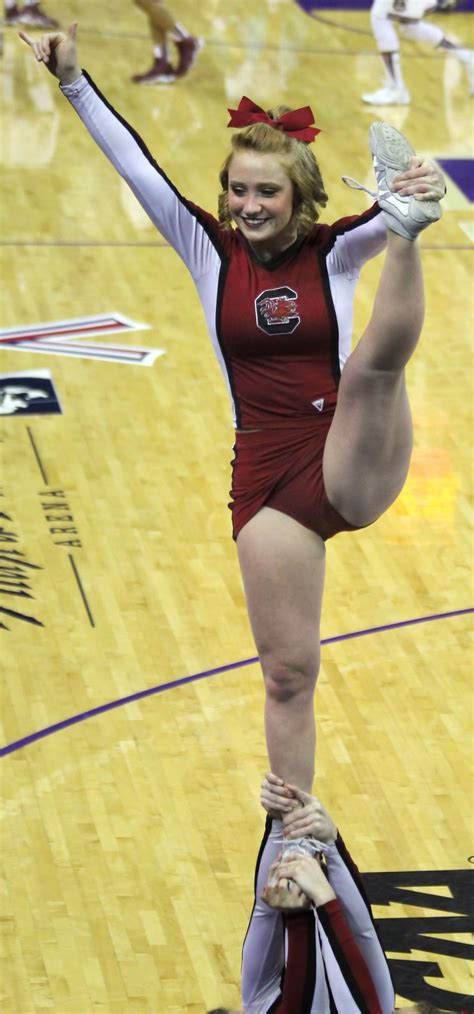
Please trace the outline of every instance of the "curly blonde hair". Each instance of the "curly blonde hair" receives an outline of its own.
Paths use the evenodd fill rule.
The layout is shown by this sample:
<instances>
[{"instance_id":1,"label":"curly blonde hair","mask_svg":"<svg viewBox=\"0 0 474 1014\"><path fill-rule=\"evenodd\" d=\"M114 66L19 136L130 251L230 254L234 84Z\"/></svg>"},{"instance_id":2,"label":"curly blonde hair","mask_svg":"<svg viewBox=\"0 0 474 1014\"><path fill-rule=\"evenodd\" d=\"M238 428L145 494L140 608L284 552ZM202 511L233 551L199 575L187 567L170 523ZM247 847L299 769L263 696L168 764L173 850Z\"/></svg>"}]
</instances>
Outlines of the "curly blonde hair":
<instances>
[{"instance_id":1,"label":"curly blonde hair","mask_svg":"<svg viewBox=\"0 0 474 1014\"><path fill-rule=\"evenodd\" d=\"M298 235L304 235L309 232L319 217L319 209L325 207L328 200L318 163L308 144L290 136L285 132L266 123L257 122L232 135L231 140L231 149L221 169L219 179L222 188L218 200L218 220L226 227L230 228L232 221L229 209L228 196L229 167L234 154L239 151L251 150L260 153L277 155L288 174L293 186L294 198L294 213ZM268 116L275 120L291 109L286 106L279 106L266 111Z\"/></svg>"}]
</instances>

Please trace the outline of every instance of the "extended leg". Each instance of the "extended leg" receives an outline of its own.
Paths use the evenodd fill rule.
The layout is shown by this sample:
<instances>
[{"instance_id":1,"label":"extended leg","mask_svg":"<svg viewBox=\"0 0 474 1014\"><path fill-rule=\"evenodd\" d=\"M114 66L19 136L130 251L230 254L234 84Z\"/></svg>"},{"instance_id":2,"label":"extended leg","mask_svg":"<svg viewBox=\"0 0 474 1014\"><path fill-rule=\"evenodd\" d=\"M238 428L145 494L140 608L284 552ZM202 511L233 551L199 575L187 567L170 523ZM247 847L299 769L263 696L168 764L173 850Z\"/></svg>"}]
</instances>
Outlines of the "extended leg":
<instances>
[{"instance_id":1,"label":"extended leg","mask_svg":"<svg viewBox=\"0 0 474 1014\"><path fill-rule=\"evenodd\" d=\"M412 443L412 425L405 384L404 369L418 342L424 317L424 296L420 254L415 241L418 233L441 216L439 199L416 200L416 196L402 196L391 190L397 174L406 171L411 164L414 153L408 141L390 124L376 122L370 127L369 138L378 186L378 200L388 231L386 258L376 295L371 319L358 345L347 361L342 374L336 410L326 443L323 464L325 484L331 504L352 524L364 526L372 522L393 502L403 486L409 466ZM432 196L437 193L437 187L433 186Z\"/></svg>"},{"instance_id":2,"label":"extended leg","mask_svg":"<svg viewBox=\"0 0 474 1014\"><path fill-rule=\"evenodd\" d=\"M150 30L154 45L164 45L167 33L173 31L175 20L165 5L161 0L134 0L135 4L143 10L147 14Z\"/></svg>"},{"instance_id":3,"label":"extended leg","mask_svg":"<svg viewBox=\"0 0 474 1014\"><path fill-rule=\"evenodd\" d=\"M421 331L424 313L424 298L420 254L416 244L389 231L386 258L376 295L371 319L362 338L348 360L342 375L336 412L326 443L324 461L324 477L329 498L334 507L351 523L359 525L369 524L388 508L402 489L408 470L412 445L412 424L405 383L404 368L416 347Z\"/></svg>"}]
</instances>

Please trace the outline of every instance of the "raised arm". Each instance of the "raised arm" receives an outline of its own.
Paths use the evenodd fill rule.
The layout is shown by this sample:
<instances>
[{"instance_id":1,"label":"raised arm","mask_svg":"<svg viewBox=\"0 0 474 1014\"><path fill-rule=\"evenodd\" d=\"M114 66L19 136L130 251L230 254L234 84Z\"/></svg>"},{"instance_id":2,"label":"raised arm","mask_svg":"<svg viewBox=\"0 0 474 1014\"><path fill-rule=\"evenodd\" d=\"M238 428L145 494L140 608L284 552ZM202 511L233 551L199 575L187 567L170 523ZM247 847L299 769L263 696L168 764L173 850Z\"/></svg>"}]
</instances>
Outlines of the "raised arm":
<instances>
[{"instance_id":1,"label":"raised arm","mask_svg":"<svg viewBox=\"0 0 474 1014\"><path fill-rule=\"evenodd\" d=\"M280 994L280 979L285 966L284 935L284 926L281 912L270 908L262 899L262 892L267 882L270 868L277 858L281 850L283 830L281 821L267 817L264 834L257 860L254 887L254 902L249 925L244 942L242 957L242 998L245 1009L251 1009L259 1001L268 1001L268 1008Z\"/></svg>"},{"instance_id":2,"label":"raised arm","mask_svg":"<svg viewBox=\"0 0 474 1014\"><path fill-rule=\"evenodd\" d=\"M43 62L49 71L59 80L61 88L95 141L132 190L153 223L183 259L196 282L216 264L216 250L221 251L219 227L213 218L182 197L159 166L138 134L110 105L86 73L81 73L76 46L77 25L72 25L66 33L49 33L34 41L22 32L21 37L31 48L38 61Z\"/></svg>"},{"instance_id":3,"label":"raised arm","mask_svg":"<svg viewBox=\"0 0 474 1014\"><path fill-rule=\"evenodd\" d=\"M277 873L283 886L288 883L295 885L314 905L317 915L313 936L316 928L320 942L325 970L323 978L317 971L317 963L312 956L317 952L314 943L312 949L308 945L309 928L303 923L298 927L299 939L294 942L295 953L292 966L290 961L293 947L292 933L296 933L292 920L287 919L288 945L288 957L282 1000L288 990L289 1002L281 1007L282 1014L299 1014L309 1009L301 991L303 981L313 995L312 1011L327 1009L320 991L327 979L336 1010L342 1014L392 1014L392 1008L387 1012L381 1006L370 972L343 913L342 907L326 877L318 860L310 856L290 853L287 859L279 864ZM302 953L307 955L305 967L301 962Z\"/></svg>"},{"instance_id":4,"label":"raised arm","mask_svg":"<svg viewBox=\"0 0 474 1014\"><path fill-rule=\"evenodd\" d=\"M394 1006L394 992L387 961L376 931L370 906L360 874L331 818L319 800L293 786L273 787L271 799L275 799L275 792L292 794L299 804L299 808L287 811L283 816L285 839L290 842L305 834L319 839L323 845L328 880L338 900L350 930L368 968L376 990L381 1009L386 1014L392 1014Z\"/></svg>"},{"instance_id":5,"label":"raised arm","mask_svg":"<svg viewBox=\"0 0 474 1014\"><path fill-rule=\"evenodd\" d=\"M326 855L327 873L329 881L338 898L348 924L358 946L367 964L370 974L375 986L383 1014L392 1014L394 1007L394 992L387 960L377 934L369 902L357 867L353 861L339 834L336 841L329 849Z\"/></svg>"}]
</instances>

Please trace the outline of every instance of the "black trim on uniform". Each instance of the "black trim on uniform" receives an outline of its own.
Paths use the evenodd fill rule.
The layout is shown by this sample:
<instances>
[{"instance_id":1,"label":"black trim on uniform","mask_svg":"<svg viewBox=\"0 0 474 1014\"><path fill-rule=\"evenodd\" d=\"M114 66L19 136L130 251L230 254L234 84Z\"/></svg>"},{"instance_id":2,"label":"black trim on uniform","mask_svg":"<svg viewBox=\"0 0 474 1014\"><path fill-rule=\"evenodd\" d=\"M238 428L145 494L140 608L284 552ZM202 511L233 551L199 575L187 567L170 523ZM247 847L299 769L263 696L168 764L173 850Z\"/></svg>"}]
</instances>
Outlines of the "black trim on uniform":
<instances>
[{"instance_id":1,"label":"black trim on uniform","mask_svg":"<svg viewBox=\"0 0 474 1014\"><path fill-rule=\"evenodd\" d=\"M350 875L360 895L363 900L380 944L382 953L392 986L394 986L393 976L391 972L390 965L385 953L380 936L378 925L374 919L371 904L362 878L359 870L357 866L354 862L338 830L335 844L339 855Z\"/></svg>"},{"instance_id":2,"label":"black trim on uniform","mask_svg":"<svg viewBox=\"0 0 474 1014\"><path fill-rule=\"evenodd\" d=\"M338 237L349 232L382 213L382 209L376 203L361 214L356 216L351 220L352 216L348 216L342 220L337 228L335 227L336 223L331 226L331 234L326 243L322 246L321 250L326 256L331 251Z\"/></svg>"},{"instance_id":3,"label":"black trim on uniform","mask_svg":"<svg viewBox=\"0 0 474 1014\"><path fill-rule=\"evenodd\" d=\"M272 824L272 820L267 814L265 825L264 833L259 850L256 862L254 877L254 901L248 926L245 935L242 948L242 953L244 948L246 939L248 934L255 906L256 900L257 882L259 869L263 853L271 832Z\"/></svg>"},{"instance_id":4,"label":"black trim on uniform","mask_svg":"<svg viewBox=\"0 0 474 1014\"><path fill-rule=\"evenodd\" d=\"M338 227L333 229L329 238L317 251L321 271L321 275L326 304L331 323L331 363L333 378L338 388L341 376L339 352L339 332L336 313L331 293L330 283L327 265L327 258L339 237L349 232L382 213L380 207L375 204L365 212L355 217L353 221L344 220Z\"/></svg>"},{"instance_id":5,"label":"black trim on uniform","mask_svg":"<svg viewBox=\"0 0 474 1014\"><path fill-rule=\"evenodd\" d=\"M103 94L90 76L87 71L83 70L83 75L104 104L121 124L127 129L148 161L170 188L179 200L187 209L192 216L196 218L220 256L225 256L224 248L216 241L216 236L210 228L203 211L183 196L156 161L143 140L138 133L112 105ZM220 224L216 221L216 226Z\"/></svg>"},{"instance_id":6,"label":"black trim on uniform","mask_svg":"<svg viewBox=\"0 0 474 1014\"><path fill-rule=\"evenodd\" d=\"M326 307L331 324L331 343L330 352L331 366L333 378L337 388L339 387L341 373L339 353L339 331L337 317L331 292L330 283L327 265L327 253L319 250L315 252L318 259L320 271L322 287L324 294Z\"/></svg>"},{"instance_id":7,"label":"black trim on uniform","mask_svg":"<svg viewBox=\"0 0 474 1014\"><path fill-rule=\"evenodd\" d=\"M239 234L245 247L249 259L259 267L271 272L277 269L288 259L298 252L301 246L307 238L307 234L302 234L298 236L291 245L273 258L267 261L261 259L256 255L248 241L239 228L236 229Z\"/></svg>"},{"instance_id":8,"label":"black trim on uniform","mask_svg":"<svg viewBox=\"0 0 474 1014\"><path fill-rule=\"evenodd\" d=\"M230 258L225 254L221 254L221 266L219 271L219 275L216 298L215 324L217 340L225 363L230 387L235 410L235 424L236 428L240 428L240 409L235 388L232 369L231 362L221 340L221 319L225 286L230 265Z\"/></svg>"},{"instance_id":9,"label":"black trim on uniform","mask_svg":"<svg viewBox=\"0 0 474 1014\"><path fill-rule=\"evenodd\" d=\"M318 916L330 943L331 948L335 956L337 964L350 991L352 997L359 1007L362 1014L371 1014L365 998L359 987L358 983L353 974L352 969L342 948L337 935L333 929L330 917L326 912L323 905L318 910Z\"/></svg>"}]
</instances>

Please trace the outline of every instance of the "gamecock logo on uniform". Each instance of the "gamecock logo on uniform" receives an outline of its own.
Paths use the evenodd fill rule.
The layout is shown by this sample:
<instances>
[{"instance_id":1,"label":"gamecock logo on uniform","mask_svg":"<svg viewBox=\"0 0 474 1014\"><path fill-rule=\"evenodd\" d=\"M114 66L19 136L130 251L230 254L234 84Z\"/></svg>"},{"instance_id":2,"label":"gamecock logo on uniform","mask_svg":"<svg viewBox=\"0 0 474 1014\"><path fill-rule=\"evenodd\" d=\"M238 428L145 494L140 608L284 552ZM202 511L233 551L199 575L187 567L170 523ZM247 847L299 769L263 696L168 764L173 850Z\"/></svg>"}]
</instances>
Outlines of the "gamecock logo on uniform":
<instances>
[{"instance_id":1,"label":"gamecock logo on uniform","mask_svg":"<svg viewBox=\"0 0 474 1014\"><path fill-rule=\"evenodd\" d=\"M298 312L298 295L293 289L283 286L277 289L265 290L255 299L255 309L257 326L268 334L288 334L293 332L300 322L300 316Z\"/></svg>"}]
</instances>

